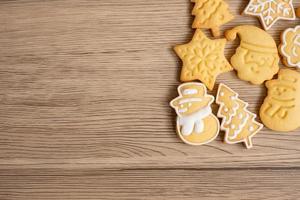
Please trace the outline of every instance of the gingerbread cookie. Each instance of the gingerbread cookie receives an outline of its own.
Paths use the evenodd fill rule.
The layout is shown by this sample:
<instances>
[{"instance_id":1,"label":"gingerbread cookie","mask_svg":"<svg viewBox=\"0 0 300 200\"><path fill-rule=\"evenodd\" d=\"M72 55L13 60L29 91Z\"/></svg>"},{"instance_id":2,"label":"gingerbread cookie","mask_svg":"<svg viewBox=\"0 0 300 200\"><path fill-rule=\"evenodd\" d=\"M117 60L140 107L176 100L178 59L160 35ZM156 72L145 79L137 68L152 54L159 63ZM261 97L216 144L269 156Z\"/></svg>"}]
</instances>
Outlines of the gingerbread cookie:
<instances>
[{"instance_id":1,"label":"gingerbread cookie","mask_svg":"<svg viewBox=\"0 0 300 200\"><path fill-rule=\"evenodd\" d=\"M279 48L280 54L281 54L283 58L283 62L286 66L291 67L295 67L299 69L300 69L300 26L296 26L295 28L289 28L285 30L281 36L281 44Z\"/></svg>"},{"instance_id":2,"label":"gingerbread cookie","mask_svg":"<svg viewBox=\"0 0 300 200\"><path fill-rule=\"evenodd\" d=\"M247 108L248 104L238 98L238 94L231 89L227 86L223 84L220 84L218 90L216 99L216 103L220 105L218 112L218 117L223 118L221 125L221 130L225 131L225 137L224 141L229 144L233 144L237 143L244 142L247 148L251 148L253 146L252 141L252 137L258 133L263 127L263 125L255 121L256 115L248 111Z\"/></svg>"},{"instance_id":3,"label":"gingerbread cookie","mask_svg":"<svg viewBox=\"0 0 300 200\"><path fill-rule=\"evenodd\" d=\"M278 79L273 80L265 82L268 89L268 94L264 101L264 102L260 109L260 115L261 119L265 126L273 130L278 131L291 131L297 129L300 125L300 73L296 71L288 69L281 69L278 75Z\"/></svg>"},{"instance_id":4,"label":"gingerbread cookie","mask_svg":"<svg viewBox=\"0 0 300 200\"><path fill-rule=\"evenodd\" d=\"M259 17L262 24L265 30L269 30L276 21L280 19L287 20L295 20L295 12L293 7L292 0L250 0L249 4L248 5L244 11L245 14Z\"/></svg>"},{"instance_id":5,"label":"gingerbread cookie","mask_svg":"<svg viewBox=\"0 0 300 200\"><path fill-rule=\"evenodd\" d=\"M186 82L195 80L199 80L207 86L209 90L212 90L214 86L216 78L220 73L231 71L232 67L226 59L224 55L224 50L226 42L226 39L222 39L210 40L202 31L198 29L195 34L191 42L187 44L183 45L176 46L174 49L178 56L182 59L183 63L181 74L181 81Z\"/></svg>"},{"instance_id":6,"label":"gingerbread cookie","mask_svg":"<svg viewBox=\"0 0 300 200\"><path fill-rule=\"evenodd\" d=\"M224 24L232 20L235 17L229 12L228 7L228 5L222 0L193 0L191 1L195 3L195 5L191 14L195 16L195 19L192 26L194 28L198 28L211 29L213 36L218 37L220 36L220 32L219 27Z\"/></svg>"},{"instance_id":7,"label":"gingerbread cookie","mask_svg":"<svg viewBox=\"0 0 300 200\"><path fill-rule=\"evenodd\" d=\"M263 30L251 25L245 25L241 26L238 26L232 29L233 30L226 31L225 35L228 40L232 41L236 39L237 35L240 37L241 41L240 45L237 49L235 55L232 56L231 61L233 68L237 70L238 76L240 79L251 82L253 84L262 84L264 81L269 80L278 72L279 68L279 57L277 47L275 42L271 36Z\"/></svg>"},{"instance_id":8,"label":"gingerbread cookie","mask_svg":"<svg viewBox=\"0 0 300 200\"><path fill-rule=\"evenodd\" d=\"M178 97L171 101L170 106L176 110L177 116L177 132L180 137L185 143L193 145L200 145L205 144L210 142L216 138L219 132L219 121L212 113L211 107L210 107L214 100L214 97L210 95L207 95L206 87L200 83L185 83L179 86L178 89L179 97Z\"/></svg>"}]
</instances>

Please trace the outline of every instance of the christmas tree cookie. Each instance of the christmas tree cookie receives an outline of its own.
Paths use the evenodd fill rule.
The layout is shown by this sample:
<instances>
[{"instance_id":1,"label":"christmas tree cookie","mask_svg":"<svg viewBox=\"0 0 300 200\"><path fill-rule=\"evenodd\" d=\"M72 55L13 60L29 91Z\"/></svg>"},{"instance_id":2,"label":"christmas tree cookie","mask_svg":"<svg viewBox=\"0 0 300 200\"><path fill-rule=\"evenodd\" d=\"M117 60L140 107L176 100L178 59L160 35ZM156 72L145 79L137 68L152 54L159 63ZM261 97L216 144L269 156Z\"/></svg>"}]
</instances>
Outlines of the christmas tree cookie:
<instances>
[{"instance_id":1,"label":"christmas tree cookie","mask_svg":"<svg viewBox=\"0 0 300 200\"><path fill-rule=\"evenodd\" d=\"M176 110L177 116L177 132L180 137L185 143L193 145L200 145L208 143L214 140L217 136L219 132L219 122L217 118L212 113L211 107L210 107L214 100L214 97L210 95L207 95L206 87L200 83L185 83L179 86L178 89L179 96L170 102L170 106Z\"/></svg>"},{"instance_id":2,"label":"christmas tree cookie","mask_svg":"<svg viewBox=\"0 0 300 200\"><path fill-rule=\"evenodd\" d=\"M267 80L271 80L275 74L277 74L279 67L278 63L280 59L278 53L277 46L273 38L265 31L254 26L248 25L244 25L235 27L231 30L226 31L225 35L228 40L232 41L236 39L237 35L239 36L241 40L240 45L237 49L235 54L231 57L231 63L234 69L236 69L238 73L238 77L243 80L251 82L253 84L261 84Z\"/></svg>"},{"instance_id":3,"label":"christmas tree cookie","mask_svg":"<svg viewBox=\"0 0 300 200\"><path fill-rule=\"evenodd\" d=\"M229 12L228 7L228 5L222 0L193 0L191 1L195 3L195 5L191 14L195 16L195 19L192 26L194 28L198 28L211 29L213 36L217 37L221 36L220 35L219 27L224 24L232 20L235 17Z\"/></svg>"},{"instance_id":4,"label":"christmas tree cookie","mask_svg":"<svg viewBox=\"0 0 300 200\"><path fill-rule=\"evenodd\" d=\"M259 17L262 24L265 30L269 30L276 21L280 19L289 20L294 20L295 18L295 12L293 7L292 0L250 0L249 4L248 5L244 11L245 14Z\"/></svg>"},{"instance_id":5,"label":"christmas tree cookie","mask_svg":"<svg viewBox=\"0 0 300 200\"><path fill-rule=\"evenodd\" d=\"M300 73L296 71L288 69L281 69L278 75L278 79L273 80L265 82L268 89L268 94L264 101L264 102L260 109L260 115L261 119L265 126L273 130L277 131L281 131L285 132L294 130L300 127Z\"/></svg>"},{"instance_id":6,"label":"christmas tree cookie","mask_svg":"<svg viewBox=\"0 0 300 200\"><path fill-rule=\"evenodd\" d=\"M181 81L186 82L195 80L199 80L205 84L209 90L213 89L217 76L222 73L227 72L232 70L231 66L224 56L224 50L226 42L226 39L222 39L210 40L202 31L198 29L195 33L193 38L191 42L187 44L176 46L174 49L177 54L183 62L183 66L181 72Z\"/></svg>"},{"instance_id":7,"label":"christmas tree cookie","mask_svg":"<svg viewBox=\"0 0 300 200\"><path fill-rule=\"evenodd\" d=\"M299 69L300 69L300 26L296 26L295 28L289 28L285 30L281 36L281 44L279 48L280 54L281 54L283 58L283 62L286 66L291 67L295 67Z\"/></svg>"},{"instance_id":8,"label":"christmas tree cookie","mask_svg":"<svg viewBox=\"0 0 300 200\"><path fill-rule=\"evenodd\" d=\"M223 118L221 125L221 130L225 131L225 137L224 141L229 144L233 144L237 143L244 142L247 148L251 148L253 146L252 141L252 137L260 131L263 127L263 125L255 121L256 115L248 111L247 108L248 104L238 98L238 94L225 85L220 83L218 90L216 99L216 103L220 106L218 112L218 117Z\"/></svg>"}]
</instances>

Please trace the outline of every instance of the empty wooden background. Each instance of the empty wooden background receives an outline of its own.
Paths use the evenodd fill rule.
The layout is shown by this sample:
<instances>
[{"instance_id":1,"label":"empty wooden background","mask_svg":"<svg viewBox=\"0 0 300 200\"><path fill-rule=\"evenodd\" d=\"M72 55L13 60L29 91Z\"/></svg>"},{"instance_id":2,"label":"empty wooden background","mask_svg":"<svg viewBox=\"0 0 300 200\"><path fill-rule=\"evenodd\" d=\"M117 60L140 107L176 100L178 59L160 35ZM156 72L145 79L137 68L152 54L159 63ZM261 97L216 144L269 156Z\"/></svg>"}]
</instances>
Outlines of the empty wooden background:
<instances>
[{"instance_id":1,"label":"empty wooden background","mask_svg":"<svg viewBox=\"0 0 300 200\"><path fill-rule=\"evenodd\" d=\"M249 200L266 199L300 199L300 130L289 133L278 133L265 128L254 139L254 148L248 151L241 145L227 145L222 142L222 133L216 141L204 146L194 147L182 143L175 134L175 114L167 103L176 96L181 62L171 49L174 45L188 42L192 38L193 31L191 25L193 18L190 14L193 5L187 0L55 0L51 1L39 0L0 0L0 191L0 200L89 199L129 199L170 199L174 200L201 199L245 199ZM227 84L240 94L241 98L250 104L249 109L257 113L265 95L265 87L251 85L238 79L234 71L220 76L217 81ZM243 24L259 25L257 18L239 16L248 2L244 0L228 0L231 10L236 16L235 20L222 27L222 31ZM286 28L296 26L300 21L280 21L269 31L279 43L280 32ZM229 59L238 45L238 41L227 45L226 55ZM300 6L300 2L294 0L295 7Z\"/></svg>"}]
</instances>

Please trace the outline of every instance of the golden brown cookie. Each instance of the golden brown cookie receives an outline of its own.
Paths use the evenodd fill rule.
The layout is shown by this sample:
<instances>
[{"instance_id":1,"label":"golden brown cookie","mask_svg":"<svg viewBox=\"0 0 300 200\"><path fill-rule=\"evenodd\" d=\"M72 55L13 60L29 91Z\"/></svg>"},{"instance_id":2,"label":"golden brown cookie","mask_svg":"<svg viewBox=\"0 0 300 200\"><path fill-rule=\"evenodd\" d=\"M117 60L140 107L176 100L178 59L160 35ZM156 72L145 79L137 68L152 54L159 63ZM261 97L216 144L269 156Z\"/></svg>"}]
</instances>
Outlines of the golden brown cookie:
<instances>
[{"instance_id":1,"label":"golden brown cookie","mask_svg":"<svg viewBox=\"0 0 300 200\"><path fill-rule=\"evenodd\" d=\"M291 67L295 67L299 69L300 69L300 26L296 26L295 28L289 28L284 31L281 36L281 44L279 47L279 51L283 58L283 62L286 66Z\"/></svg>"},{"instance_id":2,"label":"golden brown cookie","mask_svg":"<svg viewBox=\"0 0 300 200\"><path fill-rule=\"evenodd\" d=\"M280 19L287 20L295 20L295 13L294 8L292 2L292 0L250 0L250 1L245 10L244 9L244 14L248 15L257 16L259 17L262 24L265 30L269 30L276 21Z\"/></svg>"},{"instance_id":3,"label":"golden brown cookie","mask_svg":"<svg viewBox=\"0 0 300 200\"><path fill-rule=\"evenodd\" d=\"M296 71L288 69L281 69L278 75L278 79L271 80L266 82L266 86L268 89L268 94L264 101L264 102L260 109L260 117L265 126L273 130L277 131L281 131L285 132L294 130L300 127L300 73Z\"/></svg>"},{"instance_id":4,"label":"golden brown cookie","mask_svg":"<svg viewBox=\"0 0 300 200\"><path fill-rule=\"evenodd\" d=\"M196 30L193 40L187 44L176 46L174 49L177 54L183 62L183 66L181 72L181 81L186 82L195 80L199 80L205 84L209 90L212 90L214 86L216 78L219 74L233 70L231 66L224 56L224 50L226 42L226 39L222 39L210 40L200 29Z\"/></svg>"},{"instance_id":5,"label":"golden brown cookie","mask_svg":"<svg viewBox=\"0 0 300 200\"><path fill-rule=\"evenodd\" d=\"M229 22L230 21L235 17L229 12L227 3L226 3L222 0L193 0L191 1L195 3L195 5L191 14L195 16L195 19L192 26L194 28L198 28L211 29L212 33L214 37L218 37L220 36L220 32L219 27L224 24Z\"/></svg>"},{"instance_id":6,"label":"golden brown cookie","mask_svg":"<svg viewBox=\"0 0 300 200\"><path fill-rule=\"evenodd\" d=\"M236 39L237 35L239 36L241 40L240 45L237 49L235 55L232 56L231 61L233 68L237 70L238 76L240 79L251 82L253 84L261 84L267 80L271 80L275 74L277 74L279 67L279 57L277 47L275 42L273 38L267 33L263 30L251 25L244 25L233 28L232 30L226 31L225 35L228 40L232 41Z\"/></svg>"},{"instance_id":7,"label":"golden brown cookie","mask_svg":"<svg viewBox=\"0 0 300 200\"><path fill-rule=\"evenodd\" d=\"M238 94L231 89L227 86L223 84L220 84L218 90L216 99L216 103L220 105L218 112L218 117L223 118L221 125L221 130L225 131L225 137L224 141L229 144L233 144L243 142L247 148L251 148L253 146L252 141L252 137L258 133L263 127L263 125L255 121L256 115L252 113L247 110L248 103L243 101L238 98Z\"/></svg>"},{"instance_id":8,"label":"golden brown cookie","mask_svg":"<svg viewBox=\"0 0 300 200\"><path fill-rule=\"evenodd\" d=\"M214 97L210 95L207 95L206 87L200 83L192 83L185 83L179 86L178 89L179 96L170 102L170 106L176 110L177 116L177 132L180 137L185 143L193 145L200 145L208 143L214 140L217 136L219 132L219 121L212 113L211 107L210 107L214 100Z\"/></svg>"}]
</instances>

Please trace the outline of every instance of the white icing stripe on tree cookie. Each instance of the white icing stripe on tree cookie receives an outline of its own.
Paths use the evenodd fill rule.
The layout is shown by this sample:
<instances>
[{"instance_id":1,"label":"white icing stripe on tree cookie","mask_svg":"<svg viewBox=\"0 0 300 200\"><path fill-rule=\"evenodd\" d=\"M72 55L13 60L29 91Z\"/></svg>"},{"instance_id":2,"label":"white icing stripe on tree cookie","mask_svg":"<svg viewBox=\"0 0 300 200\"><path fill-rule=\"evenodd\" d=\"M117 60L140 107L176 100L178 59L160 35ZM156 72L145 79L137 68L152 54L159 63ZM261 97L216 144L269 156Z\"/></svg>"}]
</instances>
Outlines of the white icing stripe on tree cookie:
<instances>
[{"instance_id":1,"label":"white icing stripe on tree cookie","mask_svg":"<svg viewBox=\"0 0 300 200\"><path fill-rule=\"evenodd\" d=\"M228 138L232 139L231 140L236 138L240 133L242 131L246 124L248 119L249 119L249 115L250 114L246 113L246 117L244 117L241 123L238 127L238 129L234 131L234 135Z\"/></svg>"}]
</instances>

